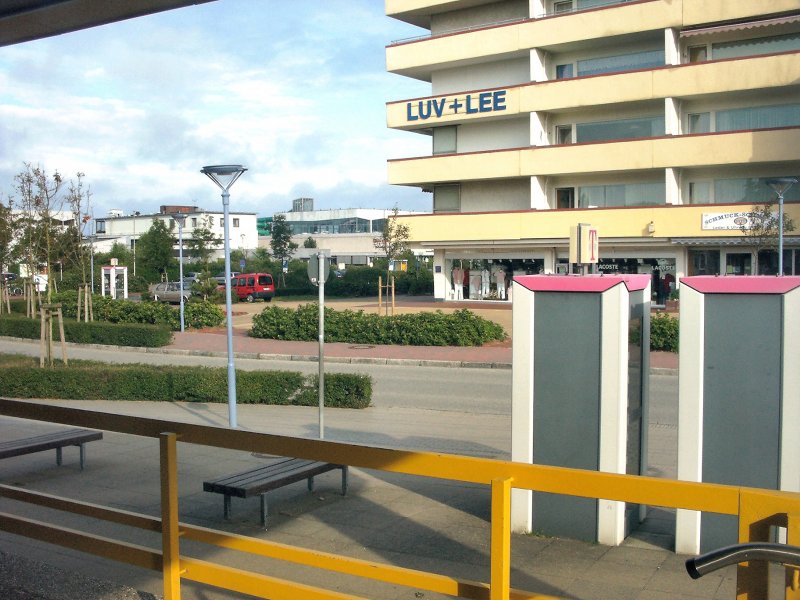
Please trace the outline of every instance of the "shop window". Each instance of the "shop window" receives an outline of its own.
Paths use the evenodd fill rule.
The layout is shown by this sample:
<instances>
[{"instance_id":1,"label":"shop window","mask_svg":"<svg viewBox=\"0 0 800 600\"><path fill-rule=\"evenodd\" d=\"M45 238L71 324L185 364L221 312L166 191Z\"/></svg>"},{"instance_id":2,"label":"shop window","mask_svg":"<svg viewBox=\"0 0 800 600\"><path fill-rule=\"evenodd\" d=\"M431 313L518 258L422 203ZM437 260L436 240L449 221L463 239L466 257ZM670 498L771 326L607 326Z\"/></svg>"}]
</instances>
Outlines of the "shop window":
<instances>
[{"instance_id":1,"label":"shop window","mask_svg":"<svg viewBox=\"0 0 800 600\"><path fill-rule=\"evenodd\" d=\"M752 273L751 267L752 259L752 254L748 252L746 253L730 253L726 254L726 275L751 275Z\"/></svg>"},{"instance_id":2,"label":"shop window","mask_svg":"<svg viewBox=\"0 0 800 600\"><path fill-rule=\"evenodd\" d=\"M720 254L719 250L699 250L691 249L689 252L689 276L702 275L718 275L720 272Z\"/></svg>"},{"instance_id":3,"label":"shop window","mask_svg":"<svg viewBox=\"0 0 800 600\"><path fill-rule=\"evenodd\" d=\"M556 209L567 209L575 207L575 188L556 188Z\"/></svg>"},{"instance_id":4,"label":"shop window","mask_svg":"<svg viewBox=\"0 0 800 600\"><path fill-rule=\"evenodd\" d=\"M445 127L438 127L433 130L433 155L444 154L449 154L456 153L457 149L457 128L454 126L449 126Z\"/></svg>"},{"instance_id":5,"label":"shop window","mask_svg":"<svg viewBox=\"0 0 800 600\"><path fill-rule=\"evenodd\" d=\"M460 185L438 185L434 186L433 197L433 213L460 212Z\"/></svg>"}]
</instances>

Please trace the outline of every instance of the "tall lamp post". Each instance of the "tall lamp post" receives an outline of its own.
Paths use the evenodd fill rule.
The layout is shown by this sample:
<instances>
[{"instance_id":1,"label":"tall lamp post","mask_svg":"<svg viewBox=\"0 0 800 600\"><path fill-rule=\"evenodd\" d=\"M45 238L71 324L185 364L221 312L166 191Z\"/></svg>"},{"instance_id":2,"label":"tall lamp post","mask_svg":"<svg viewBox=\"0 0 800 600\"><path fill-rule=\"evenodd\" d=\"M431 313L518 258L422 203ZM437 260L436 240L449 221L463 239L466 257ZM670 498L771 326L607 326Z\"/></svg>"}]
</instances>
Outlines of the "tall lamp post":
<instances>
[{"instance_id":1,"label":"tall lamp post","mask_svg":"<svg viewBox=\"0 0 800 600\"><path fill-rule=\"evenodd\" d=\"M132 215L133 217L133 234L132 241L133 263L133 276L136 277L136 219L141 213L138 211L133 211Z\"/></svg>"},{"instance_id":2,"label":"tall lamp post","mask_svg":"<svg viewBox=\"0 0 800 600\"><path fill-rule=\"evenodd\" d=\"M229 225L229 190L232 185L247 169L240 165L214 165L202 167L201 172L210 178L222 191L224 230L225 293L226 299L227 343L228 365L227 364L228 386L229 423L231 428L237 428L236 409L236 387L233 348L233 340L231 290L230 248Z\"/></svg>"},{"instance_id":3,"label":"tall lamp post","mask_svg":"<svg viewBox=\"0 0 800 600\"><path fill-rule=\"evenodd\" d=\"M793 177L780 177L780 178L767 179L765 183L775 191L778 197L779 205L779 237L778 260L778 275L783 277L783 256L784 234L784 226L783 211L784 195L798 180Z\"/></svg>"},{"instance_id":4,"label":"tall lamp post","mask_svg":"<svg viewBox=\"0 0 800 600\"><path fill-rule=\"evenodd\" d=\"M184 309L184 303L185 303L183 291L183 240L182 233L186 218L186 214L176 213L171 216L177 224L179 232L179 277L180 321L180 331L184 332L185 328Z\"/></svg>"}]
</instances>

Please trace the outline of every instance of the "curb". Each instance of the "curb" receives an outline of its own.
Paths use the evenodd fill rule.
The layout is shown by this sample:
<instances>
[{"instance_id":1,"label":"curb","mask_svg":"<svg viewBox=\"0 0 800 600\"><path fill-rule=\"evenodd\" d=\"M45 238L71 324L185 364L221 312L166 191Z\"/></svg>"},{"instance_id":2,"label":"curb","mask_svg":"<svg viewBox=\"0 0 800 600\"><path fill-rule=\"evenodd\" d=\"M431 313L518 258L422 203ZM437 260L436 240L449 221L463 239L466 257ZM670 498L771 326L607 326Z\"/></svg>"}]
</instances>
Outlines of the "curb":
<instances>
[{"instance_id":1,"label":"curb","mask_svg":"<svg viewBox=\"0 0 800 600\"><path fill-rule=\"evenodd\" d=\"M497 369L512 370L512 363L463 361L423 359L348 357L325 356L325 363L354 364L451 368ZM102 350L112 350L135 353L168 354L183 356L199 356L221 358L227 358L227 352L173 348L159 348L116 346L97 344L86 344L67 342L67 347L84 348ZM233 358L270 361L309 362L318 362L318 357L311 355L294 355L248 352L235 352ZM657 375L677 375L679 370L670 368L650 367L650 374ZM35 343L35 340L5 336L0 336L0 340L11 341L18 341Z\"/></svg>"}]
</instances>

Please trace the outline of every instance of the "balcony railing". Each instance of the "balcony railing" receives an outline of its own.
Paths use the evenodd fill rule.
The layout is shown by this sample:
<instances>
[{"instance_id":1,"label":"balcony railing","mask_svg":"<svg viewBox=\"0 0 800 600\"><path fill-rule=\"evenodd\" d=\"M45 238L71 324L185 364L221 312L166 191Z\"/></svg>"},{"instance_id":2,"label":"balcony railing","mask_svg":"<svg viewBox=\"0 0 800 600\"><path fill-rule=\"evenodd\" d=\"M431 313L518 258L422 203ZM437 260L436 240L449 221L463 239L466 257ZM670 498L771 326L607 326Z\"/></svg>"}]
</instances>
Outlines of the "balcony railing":
<instances>
[{"instance_id":1,"label":"balcony railing","mask_svg":"<svg viewBox=\"0 0 800 600\"><path fill-rule=\"evenodd\" d=\"M510 588L511 529L510 525L511 488L734 515L739 519L740 542L766 541L770 525L788 526L792 540L800 527L800 496L793 493L596 472L452 455L395 450L297 438L122 415L0 398L0 415L93 428L160 440L161 519L4 485L0 486L0 495L37 506L68 512L161 534L161 550L83 532L43 521L0 512L0 527L5 531L163 573L165 599L179 600L181 580L193 581L262 598L343 598L342 593L181 555L179 540L187 540L255 555L464 598L515 599L540 597L535 594ZM485 485L491 488L490 582L482 583L290 546L178 522L177 441L189 444L326 461L382 471ZM769 582L766 565L752 564L739 567L738 599L760 599Z\"/></svg>"}]
</instances>

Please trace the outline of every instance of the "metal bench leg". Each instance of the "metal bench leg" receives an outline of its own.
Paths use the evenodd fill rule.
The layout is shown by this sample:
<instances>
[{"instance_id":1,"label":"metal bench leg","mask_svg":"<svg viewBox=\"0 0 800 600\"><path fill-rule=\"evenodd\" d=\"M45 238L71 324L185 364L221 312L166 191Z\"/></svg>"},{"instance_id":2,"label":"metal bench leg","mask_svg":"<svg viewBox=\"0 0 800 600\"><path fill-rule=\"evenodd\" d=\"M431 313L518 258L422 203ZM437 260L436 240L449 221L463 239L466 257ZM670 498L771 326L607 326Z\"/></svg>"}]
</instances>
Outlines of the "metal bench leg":
<instances>
[{"instance_id":1,"label":"metal bench leg","mask_svg":"<svg viewBox=\"0 0 800 600\"><path fill-rule=\"evenodd\" d=\"M342 466L342 496L346 496L348 484L348 466Z\"/></svg>"},{"instance_id":2,"label":"metal bench leg","mask_svg":"<svg viewBox=\"0 0 800 600\"><path fill-rule=\"evenodd\" d=\"M267 529L268 506L267 499L267 492L260 495L261 501L261 523L263 528Z\"/></svg>"},{"instance_id":3,"label":"metal bench leg","mask_svg":"<svg viewBox=\"0 0 800 600\"><path fill-rule=\"evenodd\" d=\"M57 465L60 466L62 465L62 449L63 448L60 447L56 448L56 457Z\"/></svg>"},{"instance_id":4,"label":"metal bench leg","mask_svg":"<svg viewBox=\"0 0 800 600\"><path fill-rule=\"evenodd\" d=\"M84 471L85 461L85 444L81 443L79 447L80 459L80 469Z\"/></svg>"},{"instance_id":5,"label":"metal bench leg","mask_svg":"<svg viewBox=\"0 0 800 600\"><path fill-rule=\"evenodd\" d=\"M227 521L230 519L231 509L231 496L226 494L224 497L223 506L224 517Z\"/></svg>"},{"instance_id":6,"label":"metal bench leg","mask_svg":"<svg viewBox=\"0 0 800 600\"><path fill-rule=\"evenodd\" d=\"M314 478L313 476L308 478L308 490L311 492L313 492L314 488Z\"/></svg>"}]
</instances>

